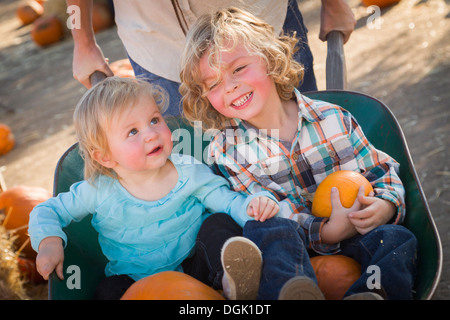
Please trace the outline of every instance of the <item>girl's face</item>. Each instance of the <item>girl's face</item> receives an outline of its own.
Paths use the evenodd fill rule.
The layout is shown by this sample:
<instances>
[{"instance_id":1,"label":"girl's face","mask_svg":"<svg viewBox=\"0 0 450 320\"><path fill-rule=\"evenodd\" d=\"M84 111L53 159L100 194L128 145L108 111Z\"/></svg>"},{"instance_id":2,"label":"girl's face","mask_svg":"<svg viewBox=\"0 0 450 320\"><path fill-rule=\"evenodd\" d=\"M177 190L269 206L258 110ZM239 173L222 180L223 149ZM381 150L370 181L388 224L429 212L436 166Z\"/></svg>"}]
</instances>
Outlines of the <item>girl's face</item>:
<instances>
[{"instance_id":1,"label":"girl's face","mask_svg":"<svg viewBox=\"0 0 450 320\"><path fill-rule=\"evenodd\" d=\"M270 106L274 103L280 103L280 99L277 92L273 79L267 75L267 65L264 60L255 55L251 55L243 45L238 45L231 51L222 52L216 61L220 67L220 72L210 67L208 62L209 50L204 54L200 60L199 67L201 79L207 90L206 97L214 108L223 115L230 118L237 118L245 120L255 125L260 117L270 117Z\"/></svg>"},{"instance_id":2,"label":"girl's face","mask_svg":"<svg viewBox=\"0 0 450 320\"><path fill-rule=\"evenodd\" d=\"M127 172L139 172L157 169L161 168L166 162L172 151L173 144L171 138L171 132L163 119L161 114L153 98L144 94L135 104L132 108L128 108L124 112L114 115L106 132L109 149L109 153L102 159L107 161L104 165L116 171L120 176Z\"/></svg>"}]
</instances>

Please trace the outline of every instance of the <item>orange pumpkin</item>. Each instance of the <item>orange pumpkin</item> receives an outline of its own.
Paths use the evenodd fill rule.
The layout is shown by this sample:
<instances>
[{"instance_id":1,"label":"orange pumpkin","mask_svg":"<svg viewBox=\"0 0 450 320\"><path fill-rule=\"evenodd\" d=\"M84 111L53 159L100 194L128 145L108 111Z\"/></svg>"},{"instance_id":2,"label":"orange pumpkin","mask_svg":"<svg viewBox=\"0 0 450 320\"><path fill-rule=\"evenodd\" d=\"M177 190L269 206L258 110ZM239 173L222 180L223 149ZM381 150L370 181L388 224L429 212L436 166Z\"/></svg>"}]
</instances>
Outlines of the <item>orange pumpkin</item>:
<instances>
[{"instance_id":1,"label":"orange pumpkin","mask_svg":"<svg viewBox=\"0 0 450 320\"><path fill-rule=\"evenodd\" d=\"M33 27L31 33L32 38L35 43L41 46L46 46L53 43L57 42L63 38L64 32L62 24L60 20L55 16L46 16L39 19L33 23Z\"/></svg>"},{"instance_id":2,"label":"orange pumpkin","mask_svg":"<svg viewBox=\"0 0 450 320\"><path fill-rule=\"evenodd\" d=\"M99 32L112 26L114 22L113 13L112 15L111 11L107 5L102 3L94 3L92 9L92 26L95 33Z\"/></svg>"},{"instance_id":3,"label":"orange pumpkin","mask_svg":"<svg viewBox=\"0 0 450 320\"><path fill-rule=\"evenodd\" d=\"M361 267L359 263L352 258L341 255L328 255L326 256L316 256L310 259L311 263L316 275L318 281L318 285L327 300L341 300L351 286L361 275Z\"/></svg>"},{"instance_id":4,"label":"orange pumpkin","mask_svg":"<svg viewBox=\"0 0 450 320\"><path fill-rule=\"evenodd\" d=\"M23 278L24 277L29 282L33 284L40 284L45 282L46 281L38 272L36 266L35 260L28 259L26 258L19 257L17 258L19 271Z\"/></svg>"},{"instance_id":5,"label":"orange pumpkin","mask_svg":"<svg viewBox=\"0 0 450 320\"><path fill-rule=\"evenodd\" d=\"M129 59L123 59L115 61L108 65L112 71L116 76L128 78L134 78L135 74L130 62Z\"/></svg>"},{"instance_id":6,"label":"orange pumpkin","mask_svg":"<svg viewBox=\"0 0 450 320\"><path fill-rule=\"evenodd\" d=\"M125 293L120 300L225 300L217 291L188 275L180 272L172 271L165 271L144 278L134 283Z\"/></svg>"},{"instance_id":7,"label":"orange pumpkin","mask_svg":"<svg viewBox=\"0 0 450 320\"><path fill-rule=\"evenodd\" d=\"M0 124L0 155L3 155L7 153L14 147L15 143L15 139L10 127L4 124Z\"/></svg>"},{"instance_id":8,"label":"orange pumpkin","mask_svg":"<svg viewBox=\"0 0 450 320\"><path fill-rule=\"evenodd\" d=\"M27 230L29 215L33 208L38 204L45 201L51 197L51 194L46 189L38 187L17 186L0 193L0 210L3 210L6 216L3 222L3 227L8 230L13 231L14 229L17 240L18 249L22 247L22 251L27 258L33 258L37 255L31 247Z\"/></svg>"},{"instance_id":9,"label":"orange pumpkin","mask_svg":"<svg viewBox=\"0 0 450 320\"><path fill-rule=\"evenodd\" d=\"M40 17L44 12L43 6L39 3L36 1L28 1L28 2L22 5L17 8L16 13L17 16L21 21L24 25L30 24Z\"/></svg>"},{"instance_id":10,"label":"orange pumpkin","mask_svg":"<svg viewBox=\"0 0 450 320\"><path fill-rule=\"evenodd\" d=\"M355 200L360 186L364 186L365 193L366 197L373 189L369 181L361 174L353 171L341 170L332 173L325 178L319 185L315 193L312 205L312 214L318 217L329 217L332 211L331 200L331 191L332 187L336 187L339 191L340 200L342 205L347 208L351 207Z\"/></svg>"},{"instance_id":11,"label":"orange pumpkin","mask_svg":"<svg viewBox=\"0 0 450 320\"><path fill-rule=\"evenodd\" d=\"M362 3L366 6L368 6L375 5L381 8L383 8L397 3L401 1L399 0L362 0Z\"/></svg>"}]
</instances>

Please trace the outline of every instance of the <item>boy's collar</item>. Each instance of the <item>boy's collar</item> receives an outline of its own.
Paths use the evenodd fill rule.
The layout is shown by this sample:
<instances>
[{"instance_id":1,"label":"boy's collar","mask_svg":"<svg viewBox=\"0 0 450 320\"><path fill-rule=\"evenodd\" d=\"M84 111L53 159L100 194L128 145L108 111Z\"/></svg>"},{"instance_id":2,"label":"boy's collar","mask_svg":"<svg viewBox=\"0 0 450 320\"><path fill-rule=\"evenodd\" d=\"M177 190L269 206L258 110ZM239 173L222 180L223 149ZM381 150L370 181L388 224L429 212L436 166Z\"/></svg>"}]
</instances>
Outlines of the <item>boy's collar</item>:
<instances>
[{"instance_id":1,"label":"boy's collar","mask_svg":"<svg viewBox=\"0 0 450 320\"><path fill-rule=\"evenodd\" d=\"M225 128L222 133L227 143L231 145L246 144L257 138L267 138L267 134L266 130L261 130L240 119L235 118L228 120ZM301 123L300 119L301 117L310 122L316 122L324 119L324 114L319 110L314 101L303 95L295 88L295 97L298 105L299 125L300 130Z\"/></svg>"},{"instance_id":2,"label":"boy's collar","mask_svg":"<svg viewBox=\"0 0 450 320\"><path fill-rule=\"evenodd\" d=\"M294 89L294 92L296 96L296 100L299 107L299 118L302 117L309 121L310 122L314 122L319 121L324 119L324 115L322 113L316 105L316 103L311 99L303 95L296 89Z\"/></svg>"}]
</instances>

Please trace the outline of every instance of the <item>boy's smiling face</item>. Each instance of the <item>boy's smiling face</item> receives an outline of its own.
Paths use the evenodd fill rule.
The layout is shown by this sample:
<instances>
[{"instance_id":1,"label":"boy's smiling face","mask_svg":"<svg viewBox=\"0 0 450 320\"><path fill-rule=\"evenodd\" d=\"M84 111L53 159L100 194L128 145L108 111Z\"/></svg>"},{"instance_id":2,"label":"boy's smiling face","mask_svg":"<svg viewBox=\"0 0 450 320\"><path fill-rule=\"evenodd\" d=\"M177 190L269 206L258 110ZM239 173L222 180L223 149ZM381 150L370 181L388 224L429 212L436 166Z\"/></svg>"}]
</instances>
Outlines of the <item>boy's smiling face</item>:
<instances>
[{"instance_id":1,"label":"boy's smiling face","mask_svg":"<svg viewBox=\"0 0 450 320\"><path fill-rule=\"evenodd\" d=\"M277 92L275 84L272 78L267 75L267 66L264 60L257 55L249 53L243 45L239 44L229 51L221 52L219 56L214 57L214 63L219 66L219 70L212 68L209 64L209 50L201 57L199 67L201 78L206 90L206 97L214 108L220 113L229 118L238 118L249 122L255 125L260 117L266 117L270 116L270 106L274 103L280 103L280 99Z\"/></svg>"}]
</instances>

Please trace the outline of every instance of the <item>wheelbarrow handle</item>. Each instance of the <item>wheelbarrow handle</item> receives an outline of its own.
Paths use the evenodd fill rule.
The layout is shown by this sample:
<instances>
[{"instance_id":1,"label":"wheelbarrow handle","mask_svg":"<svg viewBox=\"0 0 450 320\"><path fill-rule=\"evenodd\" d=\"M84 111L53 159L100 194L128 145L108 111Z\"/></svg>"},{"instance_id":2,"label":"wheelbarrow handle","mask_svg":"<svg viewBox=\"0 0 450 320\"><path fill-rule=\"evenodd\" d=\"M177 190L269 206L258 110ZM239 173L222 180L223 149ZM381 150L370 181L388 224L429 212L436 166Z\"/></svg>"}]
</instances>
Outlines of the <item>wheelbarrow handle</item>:
<instances>
[{"instance_id":1,"label":"wheelbarrow handle","mask_svg":"<svg viewBox=\"0 0 450 320\"><path fill-rule=\"evenodd\" d=\"M92 86L93 86L100 82L106 78L107 78L106 74L102 72L97 70L98 71L96 71L90 75L90 79L89 77Z\"/></svg>"},{"instance_id":2,"label":"wheelbarrow handle","mask_svg":"<svg viewBox=\"0 0 450 320\"><path fill-rule=\"evenodd\" d=\"M327 47L326 70L326 90L335 89L347 89L347 84L346 67L344 51L343 46L343 34L339 31L331 31L327 36Z\"/></svg>"}]
</instances>

